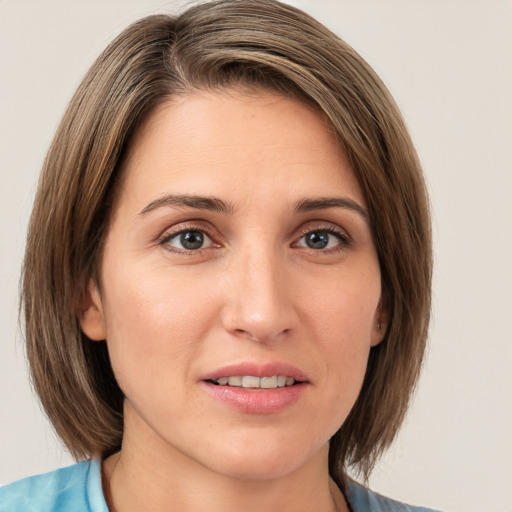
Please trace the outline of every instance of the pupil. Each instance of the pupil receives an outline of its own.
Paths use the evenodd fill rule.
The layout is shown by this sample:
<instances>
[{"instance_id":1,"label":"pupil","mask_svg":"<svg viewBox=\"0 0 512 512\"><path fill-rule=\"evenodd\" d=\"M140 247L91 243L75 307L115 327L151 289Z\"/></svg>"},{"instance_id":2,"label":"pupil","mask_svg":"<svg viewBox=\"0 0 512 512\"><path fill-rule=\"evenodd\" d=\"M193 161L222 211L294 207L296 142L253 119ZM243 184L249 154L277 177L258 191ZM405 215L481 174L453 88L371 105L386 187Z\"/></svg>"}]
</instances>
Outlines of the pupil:
<instances>
[{"instance_id":1,"label":"pupil","mask_svg":"<svg viewBox=\"0 0 512 512\"><path fill-rule=\"evenodd\" d=\"M199 232L195 231L188 231L180 235L180 241L183 247L190 250L195 249L199 249L203 245L204 239L203 234Z\"/></svg>"},{"instance_id":2,"label":"pupil","mask_svg":"<svg viewBox=\"0 0 512 512\"><path fill-rule=\"evenodd\" d=\"M328 233L322 232L313 232L306 235L306 243L310 248L317 249L322 249L326 247L329 241L328 237L329 237Z\"/></svg>"}]
</instances>

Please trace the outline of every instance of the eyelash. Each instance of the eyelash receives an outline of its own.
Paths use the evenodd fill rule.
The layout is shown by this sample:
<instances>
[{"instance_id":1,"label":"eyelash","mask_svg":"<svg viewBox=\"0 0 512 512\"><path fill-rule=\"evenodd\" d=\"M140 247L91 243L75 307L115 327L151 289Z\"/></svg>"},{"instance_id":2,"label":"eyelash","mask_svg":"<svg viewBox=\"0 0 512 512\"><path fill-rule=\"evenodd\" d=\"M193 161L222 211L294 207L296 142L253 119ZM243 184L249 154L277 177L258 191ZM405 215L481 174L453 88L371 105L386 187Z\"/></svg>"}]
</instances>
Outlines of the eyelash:
<instances>
[{"instance_id":1,"label":"eyelash","mask_svg":"<svg viewBox=\"0 0 512 512\"><path fill-rule=\"evenodd\" d=\"M337 228L329 226L322 226L324 227L312 228L308 228L301 232L300 236L297 242L294 242L293 246L297 246L298 242L303 239L307 235L313 233L325 233L333 236L338 240L338 244L334 247L325 250L319 249L310 248L302 246L303 248L312 252L316 254L330 254L345 250L351 246L352 241L348 235L343 231Z\"/></svg>"},{"instance_id":2,"label":"eyelash","mask_svg":"<svg viewBox=\"0 0 512 512\"><path fill-rule=\"evenodd\" d=\"M189 225L181 226L178 230L164 233L158 240L159 245L163 247L169 252L182 255L194 255L214 248L218 248L222 245L215 241L215 237L211 229L204 226L200 226L193 224ZM304 229L296 241L290 246L295 247L300 247L313 253L318 255L323 254L331 254L345 250L351 246L352 241L346 233L338 228L330 226L323 226L321 227ZM209 247L194 249L182 249L171 246L169 242L173 239L187 232L195 232L205 234L213 244ZM312 248L304 246L298 246L297 243L307 235L315 232L318 233L325 233L333 236L337 238L338 244L334 247L325 250Z\"/></svg>"},{"instance_id":3,"label":"eyelash","mask_svg":"<svg viewBox=\"0 0 512 512\"><path fill-rule=\"evenodd\" d=\"M220 246L220 244L215 242L215 238L212 232L208 227L193 224L189 225L181 225L179 229L175 231L167 231L159 238L158 243L168 251L172 253L188 255L189 254L196 254L212 248L216 248ZM205 234L212 242L212 247L202 248L193 250L181 249L173 247L168 243L173 239L187 232L196 232Z\"/></svg>"}]
</instances>

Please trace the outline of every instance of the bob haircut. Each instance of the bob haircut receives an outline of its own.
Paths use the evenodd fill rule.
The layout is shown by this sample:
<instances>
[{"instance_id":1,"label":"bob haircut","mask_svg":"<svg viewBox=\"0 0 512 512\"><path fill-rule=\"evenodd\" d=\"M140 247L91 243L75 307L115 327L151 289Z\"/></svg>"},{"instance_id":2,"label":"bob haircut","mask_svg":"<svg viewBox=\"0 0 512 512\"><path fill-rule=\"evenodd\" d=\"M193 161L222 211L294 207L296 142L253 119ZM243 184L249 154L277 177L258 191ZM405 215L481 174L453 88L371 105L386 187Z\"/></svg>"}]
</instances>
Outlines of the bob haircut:
<instances>
[{"instance_id":1,"label":"bob haircut","mask_svg":"<svg viewBox=\"0 0 512 512\"><path fill-rule=\"evenodd\" d=\"M103 241L107 232L111 205L129 143L143 119L165 100L199 91L241 87L255 92L269 90L304 101L320 112L348 155L367 202L372 233L379 260L382 279L382 303L387 315L385 340L372 348L361 393L345 422L330 441L329 471L341 488L349 466L367 478L380 454L391 444L404 417L422 363L430 314L432 258L428 199L420 164L397 106L377 75L351 47L306 13L273 0L220 0L193 6L178 16L154 15L129 25L101 54L81 82L64 115L45 159L30 222L22 280L22 302L27 350L33 385L55 430L75 458L109 455L120 449L123 432L123 395L111 369L106 343L90 341L80 329L78 314L89 279L99 277Z\"/></svg>"}]
</instances>

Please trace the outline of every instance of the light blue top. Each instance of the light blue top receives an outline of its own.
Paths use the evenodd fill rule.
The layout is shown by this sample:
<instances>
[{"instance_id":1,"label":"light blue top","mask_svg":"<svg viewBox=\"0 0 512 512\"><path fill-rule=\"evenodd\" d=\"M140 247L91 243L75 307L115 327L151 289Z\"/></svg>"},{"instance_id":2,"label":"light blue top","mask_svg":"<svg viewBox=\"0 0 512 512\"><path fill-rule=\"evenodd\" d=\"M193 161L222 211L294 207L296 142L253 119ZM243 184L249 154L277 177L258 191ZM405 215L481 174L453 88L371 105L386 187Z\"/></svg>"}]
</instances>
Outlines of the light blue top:
<instances>
[{"instance_id":1,"label":"light blue top","mask_svg":"<svg viewBox=\"0 0 512 512\"><path fill-rule=\"evenodd\" d=\"M109 512L102 491L100 459L93 459L40 475L29 477L0 488L0 512ZM346 493L346 497L353 512L435 512L428 509L409 506L378 495L354 482L350 482Z\"/></svg>"}]
</instances>

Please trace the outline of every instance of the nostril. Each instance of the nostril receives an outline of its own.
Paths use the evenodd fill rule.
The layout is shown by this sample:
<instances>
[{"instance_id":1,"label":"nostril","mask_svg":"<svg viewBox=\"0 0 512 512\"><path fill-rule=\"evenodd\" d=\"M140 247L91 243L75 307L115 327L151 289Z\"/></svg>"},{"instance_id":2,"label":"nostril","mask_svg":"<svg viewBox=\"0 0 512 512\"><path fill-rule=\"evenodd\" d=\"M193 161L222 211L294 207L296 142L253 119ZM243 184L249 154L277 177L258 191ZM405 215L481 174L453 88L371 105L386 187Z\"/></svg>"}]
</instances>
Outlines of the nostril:
<instances>
[{"instance_id":1,"label":"nostril","mask_svg":"<svg viewBox=\"0 0 512 512\"><path fill-rule=\"evenodd\" d=\"M258 343L262 343L264 342L260 339L259 339L250 333L246 333L249 335L247 336L250 341L253 341Z\"/></svg>"},{"instance_id":2,"label":"nostril","mask_svg":"<svg viewBox=\"0 0 512 512\"><path fill-rule=\"evenodd\" d=\"M242 329L234 329L235 334L236 334L249 340L258 343L265 343L272 339L275 339L283 335L288 334L292 330L289 328L287 328L282 331L274 334L270 334L263 336L259 336L252 333L246 330Z\"/></svg>"}]
</instances>

